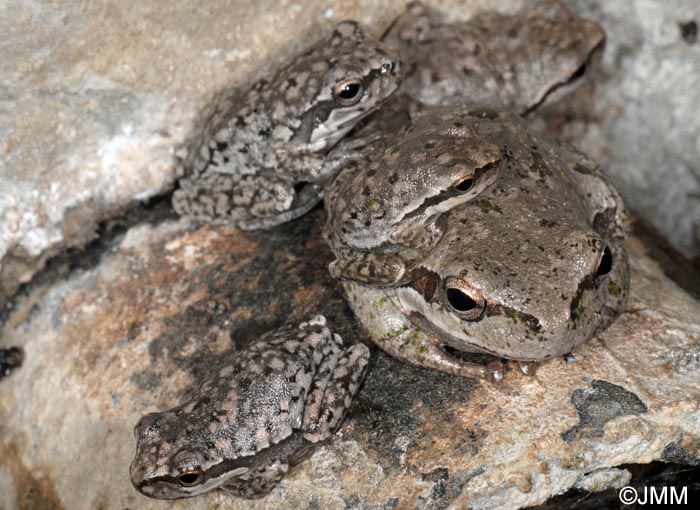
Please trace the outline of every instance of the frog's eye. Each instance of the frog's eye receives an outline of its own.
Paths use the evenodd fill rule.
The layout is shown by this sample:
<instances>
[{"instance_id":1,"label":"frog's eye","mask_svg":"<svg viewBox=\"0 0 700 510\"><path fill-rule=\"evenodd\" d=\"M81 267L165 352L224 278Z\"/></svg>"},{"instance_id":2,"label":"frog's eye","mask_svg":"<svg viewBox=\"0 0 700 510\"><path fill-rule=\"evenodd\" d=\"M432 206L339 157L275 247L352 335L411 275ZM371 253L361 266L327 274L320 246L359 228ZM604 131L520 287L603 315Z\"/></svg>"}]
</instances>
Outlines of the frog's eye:
<instances>
[{"instance_id":1,"label":"frog's eye","mask_svg":"<svg viewBox=\"0 0 700 510\"><path fill-rule=\"evenodd\" d=\"M461 280L454 278L448 278L445 283L443 294L444 300L449 308L460 318L464 320L478 320L482 316L486 306L486 301L476 293L465 287Z\"/></svg>"},{"instance_id":2,"label":"frog's eye","mask_svg":"<svg viewBox=\"0 0 700 510\"><path fill-rule=\"evenodd\" d=\"M180 485L187 487L192 487L198 485L202 482L204 478L204 474L201 470L197 469L192 469L182 473L177 476L177 480Z\"/></svg>"},{"instance_id":3,"label":"frog's eye","mask_svg":"<svg viewBox=\"0 0 700 510\"><path fill-rule=\"evenodd\" d=\"M356 104L361 98L364 92L364 88L361 81L357 80L347 80L337 85L333 90L333 98L337 104L344 106L350 106Z\"/></svg>"},{"instance_id":4,"label":"frog's eye","mask_svg":"<svg viewBox=\"0 0 700 510\"><path fill-rule=\"evenodd\" d=\"M460 193L465 193L469 191L473 188L475 181L474 175L469 175L460 178L452 184L452 188L456 191Z\"/></svg>"},{"instance_id":5,"label":"frog's eye","mask_svg":"<svg viewBox=\"0 0 700 510\"><path fill-rule=\"evenodd\" d=\"M613 257L610 248L606 245L601 256L596 273L596 277L602 277L607 276L611 272L613 264Z\"/></svg>"}]
</instances>

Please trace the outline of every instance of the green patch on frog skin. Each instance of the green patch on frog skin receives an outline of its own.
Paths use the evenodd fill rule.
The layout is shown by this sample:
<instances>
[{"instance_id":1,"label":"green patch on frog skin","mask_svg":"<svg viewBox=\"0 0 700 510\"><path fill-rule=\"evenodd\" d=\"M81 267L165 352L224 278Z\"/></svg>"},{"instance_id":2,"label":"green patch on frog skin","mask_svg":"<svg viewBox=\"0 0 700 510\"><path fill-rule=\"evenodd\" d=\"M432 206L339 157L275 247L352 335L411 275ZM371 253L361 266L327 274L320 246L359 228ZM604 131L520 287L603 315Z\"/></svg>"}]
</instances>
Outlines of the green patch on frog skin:
<instances>
[{"instance_id":1,"label":"green patch on frog skin","mask_svg":"<svg viewBox=\"0 0 700 510\"><path fill-rule=\"evenodd\" d=\"M511 150L508 146L503 146L501 149L502 156L505 161L509 161L513 160L513 154Z\"/></svg>"},{"instance_id":2,"label":"green patch on frog skin","mask_svg":"<svg viewBox=\"0 0 700 510\"><path fill-rule=\"evenodd\" d=\"M371 307L375 310L381 310L384 306L388 300L387 296L381 296L371 304Z\"/></svg>"},{"instance_id":3,"label":"green patch on frog skin","mask_svg":"<svg viewBox=\"0 0 700 510\"><path fill-rule=\"evenodd\" d=\"M501 208L497 205L493 204L493 203L486 199L481 199L475 203L477 204L483 213L487 214L492 211L502 214L503 212Z\"/></svg>"},{"instance_id":4,"label":"green patch on frog skin","mask_svg":"<svg viewBox=\"0 0 700 510\"><path fill-rule=\"evenodd\" d=\"M619 297L622 291L620 287L615 281L611 280L608 283L608 292L612 295L616 297Z\"/></svg>"},{"instance_id":5,"label":"green patch on frog skin","mask_svg":"<svg viewBox=\"0 0 700 510\"><path fill-rule=\"evenodd\" d=\"M598 175L597 171L593 169L591 169L579 163L577 163L573 168L573 170L579 173L585 174L588 175Z\"/></svg>"},{"instance_id":6,"label":"green patch on frog skin","mask_svg":"<svg viewBox=\"0 0 700 510\"><path fill-rule=\"evenodd\" d=\"M401 343L402 347L412 347L415 351L419 353L423 353L427 352L427 347L423 341L423 335L421 332L416 330L411 334L402 339ZM409 328L404 328L404 332Z\"/></svg>"},{"instance_id":7,"label":"green patch on frog skin","mask_svg":"<svg viewBox=\"0 0 700 510\"><path fill-rule=\"evenodd\" d=\"M395 338L399 336L405 332L408 328L407 326L403 326L405 327L393 329L387 332L387 334L382 337L382 340L386 340Z\"/></svg>"}]
</instances>

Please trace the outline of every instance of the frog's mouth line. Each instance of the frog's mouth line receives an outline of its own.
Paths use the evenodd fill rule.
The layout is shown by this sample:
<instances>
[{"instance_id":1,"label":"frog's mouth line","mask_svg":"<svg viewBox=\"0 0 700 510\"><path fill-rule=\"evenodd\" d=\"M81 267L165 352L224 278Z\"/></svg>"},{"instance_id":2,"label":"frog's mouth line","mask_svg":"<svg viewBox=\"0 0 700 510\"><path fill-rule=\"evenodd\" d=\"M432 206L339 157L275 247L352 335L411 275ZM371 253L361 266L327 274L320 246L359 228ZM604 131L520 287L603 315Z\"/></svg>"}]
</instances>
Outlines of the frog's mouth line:
<instances>
[{"instance_id":1,"label":"frog's mouth line","mask_svg":"<svg viewBox=\"0 0 700 510\"><path fill-rule=\"evenodd\" d=\"M439 346L445 353L458 359L460 358L454 353L474 354L474 353L490 355L501 359L503 356L497 353L481 347L472 346L475 350L472 352L463 350L465 340L461 340L446 332L441 328L434 325L427 320L424 315L418 312L403 310L405 315L414 326L424 332L431 338L439 340Z\"/></svg>"}]
</instances>

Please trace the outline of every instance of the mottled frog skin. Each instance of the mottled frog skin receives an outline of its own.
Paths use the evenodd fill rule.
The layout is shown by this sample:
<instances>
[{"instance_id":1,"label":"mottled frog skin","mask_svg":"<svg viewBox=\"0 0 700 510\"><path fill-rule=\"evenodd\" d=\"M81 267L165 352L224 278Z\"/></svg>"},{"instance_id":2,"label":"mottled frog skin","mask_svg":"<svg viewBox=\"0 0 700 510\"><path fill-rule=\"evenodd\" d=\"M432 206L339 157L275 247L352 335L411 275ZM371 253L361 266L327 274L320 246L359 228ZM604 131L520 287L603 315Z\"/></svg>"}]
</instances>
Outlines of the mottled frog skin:
<instances>
[{"instance_id":1,"label":"mottled frog skin","mask_svg":"<svg viewBox=\"0 0 700 510\"><path fill-rule=\"evenodd\" d=\"M411 119L405 127L386 141L386 150L345 169L328 187L325 201L328 218L323 234L337 258L330 266L331 274L336 278L380 285L395 285L405 277L403 260L394 253L403 247L428 250L436 244L445 231L441 221L444 212L479 195L496 178L502 157L498 148L455 118L454 122L444 122L445 112L435 109L422 112Z\"/></svg>"},{"instance_id":2,"label":"mottled frog skin","mask_svg":"<svg viewBox=\"0 0 700 510\"><path fill-rule=\"evenodd\" d=\"M628 231L627 215L618 193L594 162L570 147L549 143L532 133L523 119L513 113L463 107L443 109L446 121L467 125L473 132L497 146L503 157L496 180L478 196L445 212L445 234L431 250L404 250L396 253L404 259L409 282L386 288L351 282L344 284L353 309L375 341L386 352L409 363L454 374L497 380L502 374L502 367L487 367L465 361L458 352L481 352L512 360L537 361L565 354L604 329L624 309L629 287L628 259L622 243Z\"/></svg>"},{"instance_id":3,"label":"mottled frog skin","mask_svg":"<svg viewBox=\"0 0 700 510\"><path fill-rule=\"evenodd\" d=\"M244 350L235 352L204 381L190 400L172 409L145 415L135 427L137 450L130 469L132 483L143 495L160 499L186 498L220 487L239 497L252 498L263 496L278 484L291 465L300 461L314 445L327 439L339 425L359 386L369 359L369 349L361 343L345 348L339 336L330 332L322 315L297 326L288 326L263 336Z\"/></svg>"},{"instance_id":4,"label":"mottled frog skin","mask_svg":"<svg viewBox=\"0 0 700 510\"><path fill-rule=\"evenodd\" d=\"M173 206L178 213L201 221L231 225L241 229L268 228L302 215L321 200L321 189L318 183L332 177L347 162L358 158L371 149L371 140L359 138L328 155L328 151L364 117L379 107L400 86L401 72L398 58L387 46L374 40L358 23L348 21L339 24L331 34L271 74L242 89L226 90L219 94L202 115L202 124L195 132L186 157L179 167L179 189L173 194Z\"/></svg>"},{"instance_id":5,"label":"mottled frog skin","mask_svg":"<svg viewBox=\"0 0 700 510\"><path fill-rule=\"evenodd\" d=\"M430 105L441 105L469 103L510 110L523 114L532 110L544 102L553 101L577 88L584 80L592 63L598 59L604 44L605 34L597 24L576 16L559 0L542 0L529 12L513 15L505 15L494 12L484 12L465 22L448 24L433 20L426 7L417 2L409 4L405 13L399 17L385 35L384 40L399 47L405 71L401 92L422 103Z\"/></svg>"}]
</instances>

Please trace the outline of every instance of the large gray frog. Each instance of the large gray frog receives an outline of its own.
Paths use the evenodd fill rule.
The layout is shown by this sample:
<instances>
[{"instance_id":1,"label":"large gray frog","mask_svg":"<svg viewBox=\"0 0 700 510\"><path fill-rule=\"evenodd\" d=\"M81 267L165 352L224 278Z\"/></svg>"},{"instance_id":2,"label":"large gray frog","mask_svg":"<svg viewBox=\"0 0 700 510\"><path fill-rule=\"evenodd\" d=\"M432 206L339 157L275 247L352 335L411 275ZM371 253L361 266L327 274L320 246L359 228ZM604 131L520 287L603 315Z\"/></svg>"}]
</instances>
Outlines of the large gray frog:
<instances>
[{"instance_id":1,"label":"large gray frog","mask_svg":"<svg viewBox=\"0 0 700 510\"><path fill-rule=\"evenodd\" d=\"M190 400L168 411L148 414L141 419L135 428L137 451L130 469L132 485L144 495L160 499L186 498L220 487L239 497L252 498L263 496L278 484L291 465L300 461L317 444L327 439L339 425L359 386L369 359L369 349L361 343L345 348L339 336L330 332L322 315L294 327L285 327L265 335L242 351L235 352L204 381Z\"/></svg>"},{"instance_id":2,"label":"large gray frog","mask_svg":"<svg viewBox=\"0 0 700 510\"><path fill-rule=\"evenodd\" d=\"M328 152L363 118L376 109L397 90L401 79L399 59L386 45L376 41L356 22L339 23L331 34L270 75L247 87L219 94L202 115L203 125L196 130L187 155L179 168L179 189L173 194L173 205L177 213L207 222L229 224L241 229L268 228L302 215L319 202L322 194L319 182L329 179L347 162L358 158L371 149L372 139L358 137L329 156Z\"/></svg>"},{"instance_id":3,"label":"large gray frog","mask_svg":"<svg viewBox=\"0 0 700 510\"><path fill-rule=\"evenodd\" d=\"M399 131L385 141L386 149L346 168L327 188L325 201L328 219L324 231L324 236L338 259L329 268L334 278L370 283L375 286L395 285L405 277L405 268L402 259L395 253L403 248L430 250L444 233L443 213L460 203L473 199L494 181L502 157L498 147L476 134L467 125L443 121L444 111L433 109L419 113Z\"/></svg>"},{"instance_id":4,"label":"large gray frog","mask_svg":"<svg viewBox=\"0 0 700 510\"><path fill-rule=\"evenodd\" d=\"M496 180L478 196L447 211L443 236L431 250L406 249L395 253L403 259L408 278L395 287L373 287L370 280L344 283L352 307L376 343L386 352L409 363L459 375L480 377L492 380L502 377L500 364L489 367L466 361L457 352L481 352L512 360L537 361L564 354L602 330L623 310L628 293L629 272L626 252L622 243L628 228L627 215L619 194L593 162L573 149L545 141L532 133L522 118L512 113L463 107L439 108L444 121L468 126L475 134L498 146L503 157ZM454 145L452 151L460 151L460 145Z\"/></svg>"},{"instance_id":5,"label":"large gray frog","mask_svg":"<svg viewBox=\"0 0 700 510\"><path fill-rule=\"evenodd\" d=\"M416 101L430 105L441 105L469 103L510 110L524 114L546 102L554 101L578 87L587 75L592 63L598 59L605 41L605 33L596 23L576 16L560 0L542 0L530 11L514 15L506 15L494 12L484 12L464 22L447 24L434 20L427 8L419 2L409 4L405 13L396 20L382 39L399 47L405 73L401 92Z\"/></svg>"}]
</instances>

